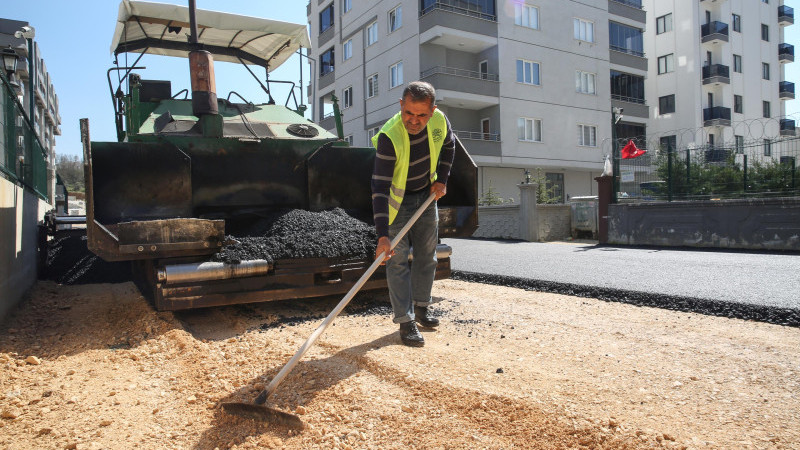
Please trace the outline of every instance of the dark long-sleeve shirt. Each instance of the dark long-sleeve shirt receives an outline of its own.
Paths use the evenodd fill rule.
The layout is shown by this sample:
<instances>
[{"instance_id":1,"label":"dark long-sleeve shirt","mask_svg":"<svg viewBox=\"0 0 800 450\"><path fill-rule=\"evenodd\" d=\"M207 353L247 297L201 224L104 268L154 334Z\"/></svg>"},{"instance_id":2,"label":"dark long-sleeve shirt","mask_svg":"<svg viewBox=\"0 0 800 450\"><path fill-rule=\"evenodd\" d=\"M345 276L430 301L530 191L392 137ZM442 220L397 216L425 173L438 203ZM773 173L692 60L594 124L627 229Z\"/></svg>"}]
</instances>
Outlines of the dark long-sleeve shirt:
<instances>
[{"instance_id":1,"label":"dark long-sleeve shirt","mask_svg":"<svg viewBox=\"0 0 800 450\"><path fill-rule=\"evenodd\" d=\"M391 183L396 159L394 147L388 135L381 134L378 139L374 170L371 183L374 220L378 237L388 236L389 216L389 208L388 203ZM418 134L409 136L410 144L410 160L406 186L406 193L412 193L430 188L430 150L428 142L427 128ZM438 181L446 185L448 180L455 152L455 145L450 124L447 120L447 131L440 154L436 172Z\"/></svg>"}]
</instances>

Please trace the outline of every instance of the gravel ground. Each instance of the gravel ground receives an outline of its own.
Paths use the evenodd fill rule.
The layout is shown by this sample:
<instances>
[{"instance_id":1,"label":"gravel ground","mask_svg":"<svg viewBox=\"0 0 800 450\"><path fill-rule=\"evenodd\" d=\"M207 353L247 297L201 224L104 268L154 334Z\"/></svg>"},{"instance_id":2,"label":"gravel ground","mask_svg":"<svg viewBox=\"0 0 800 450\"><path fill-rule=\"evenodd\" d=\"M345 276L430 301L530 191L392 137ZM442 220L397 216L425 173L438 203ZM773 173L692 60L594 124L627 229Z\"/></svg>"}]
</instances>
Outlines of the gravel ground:
<instances>
[{"instance_id":1,"label":"gravel ground","mask_svg":"<svg viewBox=\"0 0 800 450\"><path fill-rule=\"evenodd\" d=\"M376 448L800 448L800 332L797 328L455 280L435 282L436 311L443 323L438 330L425 330L425 348L402 347L383 292L362 294L326 332L270 399L269 404L298 414L308 425L301 433L224 414L218 403L226 401L249 401L275 375L340 298L221 307L180 313L156 313L130 283L69 286L40 280L25 303L0 328L0 449L88 448Z\"/></svg>"}]
</instances>

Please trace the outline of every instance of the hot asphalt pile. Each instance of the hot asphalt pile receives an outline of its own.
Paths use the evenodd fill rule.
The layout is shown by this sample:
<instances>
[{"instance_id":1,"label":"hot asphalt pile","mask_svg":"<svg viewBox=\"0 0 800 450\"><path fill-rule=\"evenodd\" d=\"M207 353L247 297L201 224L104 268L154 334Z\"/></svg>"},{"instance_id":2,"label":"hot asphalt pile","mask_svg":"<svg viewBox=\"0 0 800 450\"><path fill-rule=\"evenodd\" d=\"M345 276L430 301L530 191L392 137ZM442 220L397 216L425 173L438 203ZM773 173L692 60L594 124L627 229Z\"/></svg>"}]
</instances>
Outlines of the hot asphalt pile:
<instances>
[{"instance_id":1,"label":"hot asphalt pile","mask_svg":"<svg viewBox=\"0 0 800 450\"><path fill-rule=\"evenodd\" d=\"M45 265L41 274L41 278L68 285L79 284L106 283L119 283L131 280L130 264L126 262L106 262L87 249L87 238L85 230L74 230L67 232L59 232L57 236L48 242Z\"/></svg>"},{"instance_id":2,"label":"hot asphalt pile","mask_svg":"<svg viewBox=\"0 0 800 450\"><path fill-rule=\"evenodd\" d=\"M298 209L289 209L276 211L259 220L248 229L233 232L228 235L232 239L211 259L228 263L238 263L245 260L262 259L272 262L282 259L313 258L373 258L377 239L374 227L351 216L339 207L328 211L314 212Z\"/></svg>"},{"instance_id":3,"label":"hot asphalt pile","mask_svg":"<svg viewBox=\"0 0 800 450\"><path fill-rule=\"evenodd\" d=\"M800 328L800 312L792 309L768 306L725 302L714 300L598 287L497 275L458 271L452 271L452 279L524 289L534 291L547 292L624 303L639 306L653 307L677 311L697 313L706 315L756 321Z\"/></svg>"}]
</instances>

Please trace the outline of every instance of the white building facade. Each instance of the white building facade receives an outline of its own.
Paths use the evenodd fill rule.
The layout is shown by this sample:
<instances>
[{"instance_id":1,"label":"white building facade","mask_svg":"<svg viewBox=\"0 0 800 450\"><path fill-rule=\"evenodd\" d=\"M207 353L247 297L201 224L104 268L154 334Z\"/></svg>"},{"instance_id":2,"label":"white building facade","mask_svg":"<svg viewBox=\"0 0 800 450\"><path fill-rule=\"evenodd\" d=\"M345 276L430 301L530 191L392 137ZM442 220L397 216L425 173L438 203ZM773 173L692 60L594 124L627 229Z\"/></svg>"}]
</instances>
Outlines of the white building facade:
<instances>
[{"instance_id":1,"label":"white building facade","mask_svg":"<svg viewBox=\"0 0 800 450\"><path fill-rule=\"evenodd\" d=\"M572 196L597 194L595 178L602 172L604 156L611 153L611 107L624 108L624 118L616 131L623 136L645 133L650 111L643 87L649 65L643 47L647 14L638 0L595 0L585 1L543 0L384 0L363 3L351 0L311 0L307 8L313 48L310 56L315 62L308 94L314 110L314 120L335 131L331 97L335 94L343 117L343 135L356 146L369 145L369 138L400 108L398 103L405 83L419 79L430 82L437 90L437 106L448 115L454 130L479 167L479 193L487 192L490 186L501 198L519 200L517 184L524 180L524 170L545 175L553 195L563 202Z\"/></svg>"}]
</instances>

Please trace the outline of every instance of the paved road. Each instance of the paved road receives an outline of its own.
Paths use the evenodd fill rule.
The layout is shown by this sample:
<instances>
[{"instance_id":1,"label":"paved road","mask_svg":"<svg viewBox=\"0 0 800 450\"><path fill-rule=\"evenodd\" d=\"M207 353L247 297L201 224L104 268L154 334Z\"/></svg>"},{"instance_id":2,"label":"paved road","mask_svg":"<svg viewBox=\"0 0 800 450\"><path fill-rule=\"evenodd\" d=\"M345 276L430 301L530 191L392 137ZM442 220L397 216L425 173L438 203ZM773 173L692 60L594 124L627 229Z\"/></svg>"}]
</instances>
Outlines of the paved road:
<instances>
[{"instance_id":1,"label":"paved road","mask_svg":"<svg viewBox=\"0 0 800 450\"><path fill-rule=\"evenodd\" d=\"M786 308L800 309L800 254L751 253L732 251L698 251L678 249L638 248L599 246L592 243L558 242L554 243L538 243L468 239L442 239L453 248L451 266L455 270L503 275L532 279L601 287Z\"/></svg>"}]
</instances>

